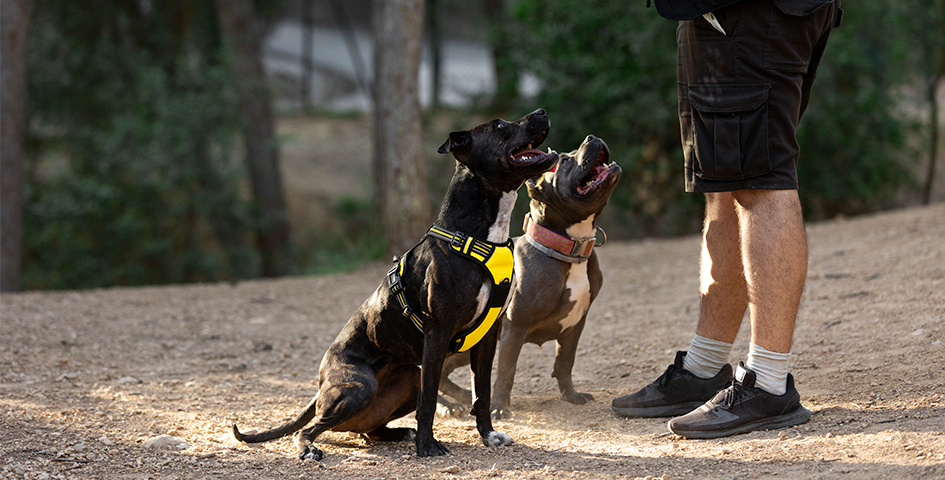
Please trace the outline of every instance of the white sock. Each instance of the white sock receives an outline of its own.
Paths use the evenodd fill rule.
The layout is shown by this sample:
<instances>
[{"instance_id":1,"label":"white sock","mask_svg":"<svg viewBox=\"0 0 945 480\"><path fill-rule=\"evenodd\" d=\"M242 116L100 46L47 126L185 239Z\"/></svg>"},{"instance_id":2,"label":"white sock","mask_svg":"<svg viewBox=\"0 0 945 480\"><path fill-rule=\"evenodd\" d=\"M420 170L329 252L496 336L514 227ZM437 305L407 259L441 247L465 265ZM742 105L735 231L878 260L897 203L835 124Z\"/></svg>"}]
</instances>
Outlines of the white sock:
<instances>
[{"instance_id":1,"label":"white sock","mask_svg":"<svg viewBox=\"0 0 945 480\"><path fill-rule=\"evenodd\" d=\"M691 342L690 347L683 361L683 368L700 378L710 378L715 376L728 362L734 344L699 336L701 335L695 334Z\"/></svg>"},{"instance_id":2,"label":"white sock","mask_svg":"<svg viewBox=\"0 0 945 480\"><path fill-rule=\"evenodd\" d=\"M783 395L786 391L786 385L790 352L784 353L772 352L751 342L749 350L746 367L754 372L756 376L755 386L764 390L774 395Z\"/></svg>"}]
</instances>

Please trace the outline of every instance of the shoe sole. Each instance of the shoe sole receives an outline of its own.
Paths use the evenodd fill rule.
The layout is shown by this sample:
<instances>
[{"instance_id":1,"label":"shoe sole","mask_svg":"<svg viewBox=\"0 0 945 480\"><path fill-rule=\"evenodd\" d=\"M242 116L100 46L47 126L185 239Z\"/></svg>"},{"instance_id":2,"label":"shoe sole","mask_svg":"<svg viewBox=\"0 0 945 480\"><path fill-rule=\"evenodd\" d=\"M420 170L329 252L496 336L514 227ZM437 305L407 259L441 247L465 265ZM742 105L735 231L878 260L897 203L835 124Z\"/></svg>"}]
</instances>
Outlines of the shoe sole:
<instances>
[{"instance_id":1,"label":"shoe sole","mask_svg":"<svg viewBox=\"0 0 945 480\"><path fill-rule=\"evenodd\" d=\"M811 418L811 412L802 406L801 407L787 414L774 417L768 417L744 424L735 426L728 429L702 431L702 430L687 431L679 428L675 428L671 419L667 425L669 431L675 434L686 438L697 439L710 439L730 436L736 434L759 430L770 430L784 428L805 423Z\"/></svg>"},{"instance_id":2,"label":"shoe sole","mask_svg":"<svg viewBox=\"0 0 945 480\"><path fill-rule=\"evenodd\" d=\"M629 407L625 408L612 406L613 411L621 416L628 417L641 417L646 418L667 417L671 417L684 415L694 410L704 404L704 400L692 402L663 406L631 408Z\"/></svg>"}]
</instances>

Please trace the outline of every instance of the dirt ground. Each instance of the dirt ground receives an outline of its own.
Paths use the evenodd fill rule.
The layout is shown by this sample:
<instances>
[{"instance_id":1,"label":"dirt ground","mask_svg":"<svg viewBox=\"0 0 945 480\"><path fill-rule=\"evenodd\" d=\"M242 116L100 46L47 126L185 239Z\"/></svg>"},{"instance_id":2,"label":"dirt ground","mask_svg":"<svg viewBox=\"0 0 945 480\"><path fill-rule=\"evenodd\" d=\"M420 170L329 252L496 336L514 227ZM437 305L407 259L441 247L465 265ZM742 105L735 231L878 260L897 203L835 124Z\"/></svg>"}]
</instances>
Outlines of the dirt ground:
<instances>
[{"instance_id":1,"label":"dirt ground","mask_svg":"<svg viewBox=\"0 0 945 480\"><path fill-rule=\"evenodd\" d=\"M787 430L758 432L712 441L684 440L667 432L664 419L625 419L612 414L609 401L654 380L690 340L698 308L698 236L614 243L599 248L605 277L604 291L592 307L574 368L577 389L594 394L595 401L580 407L559 400L551 373L554 346L524 348L512 400L513 419L497 422L497 428L515 437L513 446L488 448L480 444L472 417L437 419L434 433L452 452L437 458L417 458L412 443L371 443L354 435L330 432L321 438L326 457L322 462L297 461L289 438L252 447L237 443L229 430L235 421L245 429L262 429L281 422L299 410L312 396L321 355L349 316L385 276L387 263L374 263L347 274L225 284L110 289L78 292L31 292L0 295L0 478L25 479L86 478L121 479L310 478L340 479L587 478L945 478L945 220L945 203L809 225L810 269L794 344L793 370L804 404L814 413L809 423ZM166 434L186 442L176 447L149 448L144 440ZM747 351L747 328L742 329L732 361L743 359ZM396 421L394 425L413 425L412 417Z\"/></svg>"}]
</instances>

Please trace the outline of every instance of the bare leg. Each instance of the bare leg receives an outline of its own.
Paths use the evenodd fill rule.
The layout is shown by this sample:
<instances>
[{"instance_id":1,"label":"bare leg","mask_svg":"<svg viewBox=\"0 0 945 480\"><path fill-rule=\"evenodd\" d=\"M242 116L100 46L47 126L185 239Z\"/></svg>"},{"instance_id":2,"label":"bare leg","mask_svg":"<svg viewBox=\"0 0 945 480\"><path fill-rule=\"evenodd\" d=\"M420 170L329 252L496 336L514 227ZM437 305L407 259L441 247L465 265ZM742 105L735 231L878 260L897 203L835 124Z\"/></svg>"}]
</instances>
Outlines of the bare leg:
<instances>
[{"instance_id":1,"label":"bare leg","mask_svg":"<svg viewBox=\"0 0 945 480\"><path fill-rule=\"evenodd\" d=\"M740 190L735 192L706 194L707 203L702 255L701 300L700 317L696 333L705 337L727 342L734 342L747 305L750 314L752 330L750 341L774 352L790 352L796 317L807 271L807 245L800 203L795 190Z\"/></svg>"},{"instance_id":2,"label":"bare leg","mask_svg":"<svg viewBox=\"0 0 945 480\"><path fill-rule=\"evenodd\" d=\"M796 190L740 190L733 193L740 223L742 254L748 293L752 343L774 352L786 353L790 351L796 318L807 272L808 258L806 234L804 229L802 211Z\"/></svg>"},{"instance_id":3,"label":"bare leg","mask_svg":"<svg viewBox=\"0 0 945 480\"><path fill-rule=\"evenodd\" d=\"M704 337L729 343L734 342L748 305L748 295L742 259L741 245L740 224L734 198L731 192L706 193L706 206L701 258L700 292L701 296L700 316L695 333Z\"/></svg>"}]
</instances>

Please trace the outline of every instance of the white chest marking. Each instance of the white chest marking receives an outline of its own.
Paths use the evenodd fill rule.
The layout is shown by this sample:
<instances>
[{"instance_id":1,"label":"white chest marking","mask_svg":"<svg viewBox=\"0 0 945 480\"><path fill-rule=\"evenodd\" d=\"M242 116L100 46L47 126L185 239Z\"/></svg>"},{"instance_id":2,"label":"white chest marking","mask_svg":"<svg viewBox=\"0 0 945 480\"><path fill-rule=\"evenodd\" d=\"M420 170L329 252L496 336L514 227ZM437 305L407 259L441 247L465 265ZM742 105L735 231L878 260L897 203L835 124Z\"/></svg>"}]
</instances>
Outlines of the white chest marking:
<instances>
[{"instance_id":1,"label":"white chest marking","mask_svg":"<svg viewBox=\"0 0 945 480\"><path fill-rule=\"evenodd\" d=\"M499 207L496 220L490 227L488 233L487 241L495 243L504 243L508 238L510 225L511 213L517 198L517 191L504 192L499 203Z\"/></svg>"},{"instance_id":2,"label":"white chest marking","mask_svg":"<svg viewBox=\"0 0 945 480\"><path fill-rule=\"evenodd\" d=\"M583 317L590 305L590 287L587 272L587 262L571 264L568 274L565 287L570 290L570 294L569 301L574 302L574 305L571 310L560 322L562 332L567 329L577 324Z\"/></svg>"},{"instance_id":3,"label":"white chest marking","mask_svg":"<svg viewBox=\"0 0 945 480\"><path fill-rule=\"evenodd\" d=\"M586 312L590 304L590 288L587 271L587 262L571 264L567 276L566 286L570 291L570 301L574 302L573 308L560 322L562 331L574 326L579 322ZM590 238L595 236L596 230L594 225L595 215L591 215L584 220L567 228L566 233L573 238Z\"/></svg>"},{"instance_id":4,"label":"white chest marking","mask_svg":"<svg viewBox=\"0 0 945 480\"><path fill-rule=\"evenodd\" d=\"M595 216L593 214L584 220L569 227L566 230L567 235L573 238L590 238L596 236L596 229L594 225Z\"/></svg>"}]
</instances>

